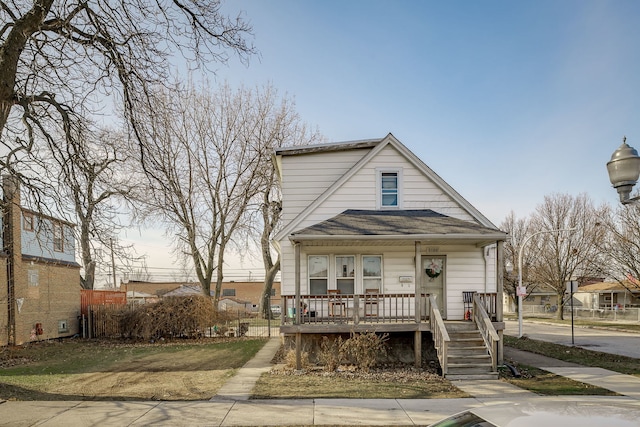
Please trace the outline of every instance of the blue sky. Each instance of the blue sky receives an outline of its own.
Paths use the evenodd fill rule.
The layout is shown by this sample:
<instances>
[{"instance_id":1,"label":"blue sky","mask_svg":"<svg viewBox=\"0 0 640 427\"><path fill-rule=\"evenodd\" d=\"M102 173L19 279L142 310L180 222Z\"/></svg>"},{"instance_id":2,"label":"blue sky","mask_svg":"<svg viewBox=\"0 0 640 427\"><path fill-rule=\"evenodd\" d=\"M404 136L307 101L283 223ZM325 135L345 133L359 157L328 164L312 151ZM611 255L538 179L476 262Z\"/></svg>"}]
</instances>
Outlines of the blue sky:
<instances>
[{"instance_id":1,"label":"blue sky","mask_svg":"<svg viewBox=\"0 0 640 427\"><path fill-rule=\"evenodd\" d=\"M527 216L546 196L554 193L589 194L596 203L616 203L617 197L608 180L605 164L626 134L629 144L640 148L640 2L630 1L366 1L235 0L225 4L224 10L233 15L240 13L254 25L254 44L261 53L245 67L235 60L217 70L216 79L252 86L269 82L282 93L294 98L303 120L318 128L331 142L379 137L391 132L498 226L512 209L519 217Z\"/></svg>"},{"instance_id":2,"label":"blue sky","mask_svg":"<svg viewBox=\"0 0 640 427\"><path fill-rule=\"evenodd\" d=\"M215 79L249 87L270 83L282 93L294 98L302 119L319 130L332 142L382 137L391 132L498 227L512 209L518 217L527 217L546 196L554 193L587 194L597 203L617 204L617 195L609 183L605 165L625 134L631 146L640 147L640 1L541 0L491 1L316 0L235 0L224 3L223 11L234 16L240 13L254 25L253 42L260 53L246 68L235 59L217 69ZM168 265L152 255L148 265Z\"/></svg>"}]
</instances>

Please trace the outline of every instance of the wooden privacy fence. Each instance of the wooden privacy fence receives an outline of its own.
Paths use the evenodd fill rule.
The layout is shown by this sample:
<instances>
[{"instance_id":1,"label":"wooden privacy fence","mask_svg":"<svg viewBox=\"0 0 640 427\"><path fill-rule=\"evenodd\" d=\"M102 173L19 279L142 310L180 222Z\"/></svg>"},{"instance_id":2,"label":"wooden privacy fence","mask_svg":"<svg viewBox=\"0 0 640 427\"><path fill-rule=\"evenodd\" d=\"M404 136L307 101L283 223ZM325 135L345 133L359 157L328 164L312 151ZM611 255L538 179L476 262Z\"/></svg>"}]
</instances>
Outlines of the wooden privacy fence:
<instances>
[{"instance_id":1,"label":"wooden privacy fence","mask_svg":"<svg viewBox=\"0 0 640 427\"><path fill-rule=\"evenodd\" d=\"M100 305L107 306L116 306L121 307L127 304L126 292L97 290L87 290L83 289L81 292L81 315L88 316L88 307Z\"/></svg>"}]
</instances>

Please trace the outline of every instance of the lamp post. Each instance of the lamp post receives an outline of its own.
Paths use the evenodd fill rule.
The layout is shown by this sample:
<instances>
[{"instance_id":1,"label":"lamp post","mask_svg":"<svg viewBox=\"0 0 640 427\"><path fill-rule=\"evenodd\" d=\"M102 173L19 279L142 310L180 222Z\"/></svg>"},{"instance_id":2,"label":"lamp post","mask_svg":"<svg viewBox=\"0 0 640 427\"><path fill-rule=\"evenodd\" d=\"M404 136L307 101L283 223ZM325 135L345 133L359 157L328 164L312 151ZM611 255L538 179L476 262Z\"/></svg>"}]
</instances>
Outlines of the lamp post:
<instances>
[{"instance_id":1,"label":"lamp post","mask_svg":"<svg viewBox=\"0 0 640 427\"><path fill-rule=\"evenodd\" d=\"M630 194L640 175L640 157L635 149L626 144L626 137L624 137L621 146L612 154L611 159L607 164L607 169L612 186L616 189L619 194L621 204L629 204L639 201L640 197L635 197L631 198Z\"/></svg>"},{"instance_id":2,"label":"lamp post","mask_svg":"<svg viewBox=\"0 0 640 427\"><path fill-rule=\"evenodd\" d=\"M522 299L524 292L522 284L522 256L523 250L526 245L531 239L537 235L545 233L549 233L565 231L572 231L576 229L576 226L571 228L567 228L550 230L544 230L536 232L526 237L523 242L519 249L518 258L518 286L517 290L518 300L518 338L521 338L523 334L522 303Z\"/></svg>"}]
</instances>

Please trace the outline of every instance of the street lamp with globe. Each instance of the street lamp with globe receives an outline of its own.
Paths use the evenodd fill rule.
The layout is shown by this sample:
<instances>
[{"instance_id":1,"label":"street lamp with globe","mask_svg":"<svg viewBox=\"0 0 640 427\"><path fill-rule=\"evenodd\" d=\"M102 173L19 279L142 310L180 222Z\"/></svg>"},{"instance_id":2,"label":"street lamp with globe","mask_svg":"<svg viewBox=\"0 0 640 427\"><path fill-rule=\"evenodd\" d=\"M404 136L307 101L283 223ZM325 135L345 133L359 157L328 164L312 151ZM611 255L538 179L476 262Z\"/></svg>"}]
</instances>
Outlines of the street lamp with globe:
<instances>
[{"instance_id":1,"label":"street lamp with globe","mask_svg":"<svg viewBox=\"0 0 640 427\"><path fill-rule=\"evenodd\" d=\"M616 189L619 194L621 204L629 204L634 203L640 200L640 196L634 197L630 197L631 192L640 175L640 157L636 149L629 146L626 142L626 137L624 137L621 146L612 154L611 159L607 164L607 169L612 186Z\"/></svg>"}]
</instances>

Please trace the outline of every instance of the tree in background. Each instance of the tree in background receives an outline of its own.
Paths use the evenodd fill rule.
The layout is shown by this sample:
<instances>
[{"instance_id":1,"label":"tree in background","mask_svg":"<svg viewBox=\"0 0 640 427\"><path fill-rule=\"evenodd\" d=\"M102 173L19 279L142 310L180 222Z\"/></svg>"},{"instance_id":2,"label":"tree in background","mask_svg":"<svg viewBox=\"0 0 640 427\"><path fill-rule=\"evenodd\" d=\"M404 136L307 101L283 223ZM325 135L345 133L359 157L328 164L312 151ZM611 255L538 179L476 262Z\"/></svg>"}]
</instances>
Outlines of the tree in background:
<instances>
[{"instance_id":1,"label":"tree in background","mask_svg":"<svg viewBox=\"0 0 640 427\"><path fill-rule=\"evenodd\" d=\"M520 248L524 241L530 233L530 229L531 225L528 219L517 219L513 210L501 224L499 228L508 233L510 238L504 243L504 253L505 267L508 262L513 267L511 272L504 270L503 275L504 279L503 290L513 301L517 300L518 273L519 263L518 261ZM529 266L531 265L532 253L523 251L522 256L522 264L523 270L522 275L523 283L528 282L528 276Z\"/></svg>"},{"instance_id":2,"label":"tree in background","mask_svg":"<svg viewBox=\"0 0 640 427\"><path fill-rule=\"evenodd\" d=\"M640 205L627 205L619 206L615 209L605 209L600 217L601 226L606 234L606 238L599 242L600 258L593 268L598 270L603 277L613 278L630 291L637 292L640 288Z\"/></svg>"},{"instance_id":3,"label":"tree in background","mask_svg":"<svg viewBox=\"0 0 640 427\"><path fill-rule=\"evenodd\" d=\"M51 136L59 129L68 139L73 137L72 123L79 118L87 119L93 116L114 116L111 105L120 110L128 123L133 136L141 143L139 127L148 112L150 86L164 83L170 75L172 57L181 53L187 64L201 66L228 61L229 52L238 54L242 60L255 52L244 40L252 28L239 17L232 20L221 14L219 0L199 1L195 0L150 2L142 0L123 0L116 2L101 0L33 0L17 2L0 1L0 101L0 142L6 155L0 162L0 171L18 176L28 185L31 178L25 174L24 161L41 138L56 142Z\"/></svg>"},{"instance_id":4,"label":"tree in background","mask_svg":"<svg viewBox=\"0 0 640 427\"><path fill-rule=\"evenodd\" d=\"M298 118L290 101L280 97L272 87L252 90L241 88L234 91L227 85L221 85L215 93L208 86L196 87L192 85L185 89L163 90L157 95L157 102L153 105L154 113L146 128L145 140L141 154L146 162L145 172L149 185L142 197L148 218L160 219L175 238L175 250L193 262L196 274L205 294L210 295L215 271L214 299L219 301L224 273L224 253L240 240L240 235L256 228L252 222L264 204L273 205L264 199L264 192L272 187L273 167L270 161L274 148L298 134Z\"/></svg>"},{"instance_id":5,"label":"tree in background","mask_svg":"<svg viewBox=\"0 0 640 427\"><path fill-rule=\"evenodd\" d=\"M264 317L270 316L270 306L267 302L272 293L273 283L277 274L280 270L280 253L276 252L274 261L274 252L271 245L272 238L279 229L282 207L281 191L277 177L276 165L271 161L264 164L263 177L263 187L260 193L261 200L259 204L259 216L256 221L248 221L255 230L254 235L259 235L262 259L265 271L265 276L263 290L259 308ZM281 110L278 117L280 131L274 134L268 143L273 155L275 148L294 145L306 145L320 142L325 139L316 131L309 131L294 111L292 103L287 103L286 108Z\"/></svg>"},{"instance_id":6,"label":"tree in background","mask_svg":"<svg viewBox=\"0 0 640 427\"><path fill-rule=\"evenodd\" d=\"M120 264L132 264L139 260L134 256L130 248L120 245L115 237L122 228L122 215L128 211L125 206L137 182L130 179L129 171L132 167L126 144L126 138L123 134L108 128L98 129L87 124L79 124L66 138L62 137L47 145L48 149L40 151L43 175L47 175L54 190L51 196L52 202L58 205L58 211L69 215L69 219L77 225L80 254L84 275L81 279L81 284L84 289L94 289L97 262L112 264L112 260L117 259Z\"/></svg>"},{"instance_id":7,"label":"tree in background","mask_svg":"<svg viewBox=\"0 0 640 427\"><path fill-rule=\"evenodd\" d=\"M527 275L531 282L544 283L556 292L557 304L557 319L563 319L563 308L566 301L565 297L566 285L568 281L593 274L593 265L592 260L599 259L599 245L604 237L604 230L600 225L600 212L603 208L596 209L589 197L584 194L574 197L567 194L555 194L545 197L544 202L537 207L535 212L531 217L531 225L530 232L532 237L525 250L532 254L531 269ZM553 230L576 228L571 231L553 231Z\"/></svg>"}]
</instances>

